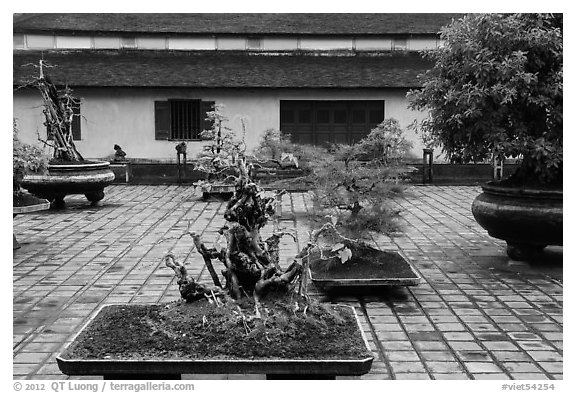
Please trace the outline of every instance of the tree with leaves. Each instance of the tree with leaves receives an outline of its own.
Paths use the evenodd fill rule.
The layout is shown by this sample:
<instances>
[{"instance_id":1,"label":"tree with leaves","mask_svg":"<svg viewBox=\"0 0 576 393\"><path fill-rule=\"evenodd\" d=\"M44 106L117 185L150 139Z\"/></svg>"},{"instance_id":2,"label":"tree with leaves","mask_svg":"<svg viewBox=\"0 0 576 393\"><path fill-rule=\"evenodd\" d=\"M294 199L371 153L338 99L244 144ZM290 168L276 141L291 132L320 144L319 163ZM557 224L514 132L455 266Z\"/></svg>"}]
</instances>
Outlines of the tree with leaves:
<instances>
[{"instance_id":1,"label":"tree with leaves","mask_svg":"<svg viewBox=\"0 0 576 393\"><path fill-rule=\"evenodd\" d=\"M334 145L330 152L324 154L325 158L314 160L312 177L316 186L313 191L316 216L322 218L328 216L337 227L345 234L352 237L364 235L371 231L389 234L399 230L397 218L401 212L392 204L393 199L401 195L405 187L399 180L410 169L403 163L412 145L404 136L398 121L394 119L386 119L357 143L350 145Z\"/></svg>"},{"instance_id":2,"label":"tree with leaves","mask_svg":"<svg viewBox=\"0 0 576 393\"><path fill-rule=\"evenodd\" d=\"M561 14L477 14L463 17L444 28L441 33L442 45L437 49L425 52L423 56L435 62L434 67L421 76L422 88L409 92L410 108L428 111L428 117L417 124L418 129L432 138L435 146L440 146L450 159L457 158L465 162L507 157L521 159L521 165L514 177L518 183L537 182L542 184L561 185L563 162L563 18Z\"/></svg>"}]
</instances>

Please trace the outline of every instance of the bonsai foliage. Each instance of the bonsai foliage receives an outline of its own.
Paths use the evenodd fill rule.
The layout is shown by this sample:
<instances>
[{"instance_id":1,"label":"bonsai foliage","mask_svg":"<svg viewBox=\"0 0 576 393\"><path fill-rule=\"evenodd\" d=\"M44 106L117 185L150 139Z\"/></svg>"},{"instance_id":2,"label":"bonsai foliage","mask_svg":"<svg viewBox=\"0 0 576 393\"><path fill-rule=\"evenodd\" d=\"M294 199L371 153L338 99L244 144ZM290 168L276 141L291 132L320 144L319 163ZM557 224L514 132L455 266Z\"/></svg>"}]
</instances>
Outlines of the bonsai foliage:
<instances>
[{"instance_id":1,"label":"bonsai foliage","mask_svg":"<svg viewBox=\"0 0 576 393\"><path fill-rule=\"evenodd\" d=\"M242 136L239 138L233 130L227 126L229 119L222 114L223 106L216 104L212 111L207 112L207 120L211 120L212 128L200 132L201 139L208 142L204 147L198 158L199 168L209 173L210 179L219 179L225 177L228 169L235 167L239 155L244 154L246 147L244 141L246 129L242 119Z\"/></svg>"},{"instance_id":2,"label":"bonsai foliage","mask_svg":"<svg viewBox=\"0 0 576 393\"><path fill-rule=\"evenodd\" d=\"M342 149L342 145L338 148L345 154L342 158L346 161L355 160L371 161L373 163L388 166L401 166L404 159L408 156L413 144L404 137L402 129L396 119L391 118L383 121L366 136L355 144L351 145L349 149Z\"/></svg>"},{"instance_id":3,"label":"bonsai foliage","mask_svg":"<svg viewBox=\"0 0 576 393\"><path fill-rule=\"evenodd\" d=\"M441 146L449 158L457 158L463 161L478 161L496 157L501 159L507 157L522 159L521 167L515 177L520 180L536 179L542 183L560 183L562 178L563 144L562 140L563 78L563 47L562 16L550 14L484 14L465 17L444 28L441 33L443 44L440 48L426 52L424 56L436 62L434 67L422 75L422 89L409 92L410 108L428 111L429 116L419 124L420 130L432 137L435 146Z\"/></svg>"},{"instance_id":4,"label":"bonsai foliage","mask_svg":"<svg viewBox=\"0 0 576 393\"><path fill-rule=\"evenodd\" d=\"M299 167L299 162L298 157L302 152L302 147L291 142L291 136L280 131L281 130L269 129L264 132L257 148L255 149L254 154L259 160L269 160L281 167L285 167L289 166L294 167Z\"/></svg>"},{"instance_id":5,"label":"bonsai foliage","mask_svg":"<svg viewBox=\"0 0 576 393\"><path fill-rule=\"evenodd\" d=\"M371 230L389 234L399 229L396 220L400 212L394 207L393 199L401 194L404 186L396 181L408 169L401 164L411 145L404 137L397 121L392 119L385 121L371 131L369 135L353 145L334 145L331 153L325 155L325 159L315 161L313 177L316 185L314 192L315 208L319 217L328 216L336 226L346 234L352 236L360 236Z\"/></svg>"},{"instance_id":6,"label":"bonsai foliage","mask_svg":"<svg viewBox=\"0 0 576 393\"><path fill-rule=\"evenodd\" d=\"M44 71L45 64L44 60L40 60L39 65L40 75L31 83L40 91L43 101L45 121L44 125L47 127L49 138L52 142L43 141L54 149L54 159L65 161L81 161L84 159L77 150L73 141L72 129L73 117L79 115L74 113L74 109L78 108L79 102L72 94L72 90L67 87L63 90L59 91Z\"/></svg>"},{"instance_id":7,"label":"bonsai foliage","mask_svg":"<svg viewBox=\"0 0 576 393\"><path fill-rule=\"evenodd\" d=\"M15 118L13 121L13 194L21 193L20 184L25 174L29 172L42 172L47 168L48 160L41 148L22 142L18 137L18 130Z\"/></svg>"}]
</instances>

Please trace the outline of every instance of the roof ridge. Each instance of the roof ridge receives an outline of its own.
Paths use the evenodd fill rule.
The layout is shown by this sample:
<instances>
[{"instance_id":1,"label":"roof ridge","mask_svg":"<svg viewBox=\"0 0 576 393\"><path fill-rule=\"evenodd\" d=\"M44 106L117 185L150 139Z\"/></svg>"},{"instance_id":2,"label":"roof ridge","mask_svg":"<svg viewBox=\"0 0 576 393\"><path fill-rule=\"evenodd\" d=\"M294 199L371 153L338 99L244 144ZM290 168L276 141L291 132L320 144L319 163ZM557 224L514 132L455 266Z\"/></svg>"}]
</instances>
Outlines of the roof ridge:
<instances>
[{"instance_id":1,"label":"roof ridge","mask_svg":"<svg viewBox=\"0 0 576 393\"><path fill-rule=\"evenodd\" d=\"M463 14L437 13L219 13L55 13L50 14L34 14L28 18L26 14L14 24L15 32L87 32L106 34L114 33L147 34L207 34L282 35L288 34L311 35L342 35L409 34L438 34L441 27Z\"/></svg>"}]
</instances>

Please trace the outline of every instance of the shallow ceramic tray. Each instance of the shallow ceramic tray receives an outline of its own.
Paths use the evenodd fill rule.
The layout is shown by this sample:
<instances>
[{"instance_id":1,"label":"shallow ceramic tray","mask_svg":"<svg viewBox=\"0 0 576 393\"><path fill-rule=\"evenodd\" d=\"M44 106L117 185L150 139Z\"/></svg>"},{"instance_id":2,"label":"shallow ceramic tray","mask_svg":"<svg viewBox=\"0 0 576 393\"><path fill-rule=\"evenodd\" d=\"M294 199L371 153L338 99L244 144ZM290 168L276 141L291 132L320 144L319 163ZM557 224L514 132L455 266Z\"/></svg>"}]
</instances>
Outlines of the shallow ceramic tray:
<instances>
[{"instance_id":1,"label":"shallow ceramic tray","mask_svg":"<svg viewBox=\"0 0 576 393\"><path fill-rule=\"evenodd\" d=\"M183 374L256 374L279 375L305 375L309 376L320 375L341 375L354 376L366 374L372 368L373 356L361 359L252 359L241 360L209 359L156 359L136 360L98 359L94 360L76 359L68 359L63 356L69 347L74 344L79 335L97 318L104 308L113 305L105 305L86 324L56 359L61 372L68 375L102 375L106 378L121 379L128 379L132 375L144 376L141 379L151 379L155 375L166 375L177 376ZM360 324L357 314L351 306L343 306L352 308L356 319L358 330L368 351L370 351L367 340ZM129 308L130 304L121 306Z\"/></svg>"},{"instance_id":2,"label":"shallow ceramic tray","mask_svg":"<svg viewBox=\"0 0 576 393\"><path fill-rule=\"evenodd\" d=\"M13 214L20 214L46 210L50 208L50 202L45 199L38 199L38 203L33 205L18 207L13 207Z\"/></svg>"},{"instance_id":3,"label":"shallow ceramic tray","mask_svg":"<svg viewBox=\"0 0 576 393\"><path fill-rule=\"evenodd\" d=\"M419 284L422 279L411 263L398 253L393 251L386 251L386 253L393 254L397 256L399 263L404 263L410 274L404 276L400 275L386 274L386 271L382 271L382 275L378 277L362 278L350 276L345 278L340 277L334 278L324 277L320 278L310 268L308 272L310 278L315 285L321 288L332 289L351 287L376 287L399 286L414 286Z\"/></svg>"}]
</instances>

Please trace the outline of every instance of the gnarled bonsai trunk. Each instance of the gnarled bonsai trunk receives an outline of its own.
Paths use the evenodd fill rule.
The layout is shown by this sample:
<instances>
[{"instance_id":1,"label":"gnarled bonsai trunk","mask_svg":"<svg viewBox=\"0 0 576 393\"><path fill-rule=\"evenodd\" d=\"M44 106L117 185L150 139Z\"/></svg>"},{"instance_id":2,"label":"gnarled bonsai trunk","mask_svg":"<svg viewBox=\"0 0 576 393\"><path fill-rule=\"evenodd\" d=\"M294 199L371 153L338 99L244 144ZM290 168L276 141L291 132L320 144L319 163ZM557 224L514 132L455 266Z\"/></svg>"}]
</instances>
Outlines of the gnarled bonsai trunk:
<instances>
[{"instance_id":1,"label":"gnarled bonsai trunk","mask_svg":"<svg viewBox=\"0 0 576 393\"><path fill-rule=\"evenodd\" d=\"M227 240L227 247L220 250L206 247L202 242L200 236L191 233L196 248L203 258L217 291L222 288L233 298L238 299L244 294L253 296L256 307L256 317L260 315L258 307L260 299L272 290L289 290L302 274L302 267L298 262L294 262L285 270L279 265L279 243L282 236L291 234L283 232L275 233L266 240L262 240L260 231L275 213L276 195L267 196L249 177L250 170L245 158L241 156L236 165L239 175L236 179L235 193L228 203L224 216L227 222L220 232ZM196 284L182 272L183 266L174 268L173 258L165 257L167 265L175 271L182 296L186 301L194 301L207 295L207 289ZM222 272L226 282L223 287L212 263L213 259L220 261L226 267Z\"/></svg>"}]
</instances>

